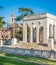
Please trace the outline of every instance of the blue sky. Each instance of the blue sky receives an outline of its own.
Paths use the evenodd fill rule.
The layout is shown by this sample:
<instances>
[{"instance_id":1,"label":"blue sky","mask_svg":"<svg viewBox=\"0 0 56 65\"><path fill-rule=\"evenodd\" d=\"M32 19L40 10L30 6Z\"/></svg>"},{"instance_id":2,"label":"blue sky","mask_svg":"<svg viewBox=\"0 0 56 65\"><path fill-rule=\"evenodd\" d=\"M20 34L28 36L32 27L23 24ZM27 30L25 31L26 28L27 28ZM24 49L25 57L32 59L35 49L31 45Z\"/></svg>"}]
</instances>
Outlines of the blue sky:
<instances>
[{"instance_id":1,"label":"blue sky","mask_svg":"<svg viewBox=\"0 0 56 65\"><path fill-rule=\"evenodd\" d=\"M56 15L56 0L0 0L0 6L3 6L3 8L0 12L0 16L4 16L6 21L9 21L10 19L11 12L12 13L14 13L15 17L19 15L18 8L23 7L31 8L35 13L36 14L41 13L48 12L52 14Z\"/></svg>"}]
</instances>

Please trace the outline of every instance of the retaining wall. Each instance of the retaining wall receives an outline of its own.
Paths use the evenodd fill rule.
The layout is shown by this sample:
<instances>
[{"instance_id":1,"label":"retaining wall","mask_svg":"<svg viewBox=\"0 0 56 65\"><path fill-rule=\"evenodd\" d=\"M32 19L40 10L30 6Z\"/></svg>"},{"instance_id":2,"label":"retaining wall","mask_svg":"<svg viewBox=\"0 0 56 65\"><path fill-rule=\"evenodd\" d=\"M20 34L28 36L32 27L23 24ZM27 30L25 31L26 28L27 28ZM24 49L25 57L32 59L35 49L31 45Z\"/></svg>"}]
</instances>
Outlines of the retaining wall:
<instances>
[{"instance_id":1,"label":"retaining wall","mask_svg":"<svg viewBox=\"0 0 56 65\"><path fill-rule=\"evenodd\" d=\"M27 49L17 48L5 47L0 47L0 52L3 52L11 54L15 54L20 55L18 54L25 55L26 55L38 57L47 58L56 59L56 51L52 50L47 51L49 50L36 50L32 48L33 49Z\"/></svg>"}]
</instances>

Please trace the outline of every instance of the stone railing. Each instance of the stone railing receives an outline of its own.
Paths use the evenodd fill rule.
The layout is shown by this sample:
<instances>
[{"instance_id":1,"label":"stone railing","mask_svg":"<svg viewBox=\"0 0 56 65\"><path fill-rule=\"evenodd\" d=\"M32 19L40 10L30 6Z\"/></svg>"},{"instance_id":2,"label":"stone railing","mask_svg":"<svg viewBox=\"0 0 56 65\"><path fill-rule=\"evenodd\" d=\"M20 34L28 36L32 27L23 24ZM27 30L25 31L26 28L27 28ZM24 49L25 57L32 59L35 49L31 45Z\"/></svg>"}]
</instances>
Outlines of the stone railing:
<instances>
[{"instance_id":1,"label":"stone railing","mask_svg":"<svg viewBox=\"0 0 56 65\"><path fill-rule=\"evenodd\" d=\"M56 59L56 51L52 50L47 51L49 50L34 50L33 48L31 49L27 49L17 48L5 47L0 47L0 52L5 52L6 53L20 55L18 54L25 55L26 55L38 57L47 58Z\"/></svg>"}]
</instances>

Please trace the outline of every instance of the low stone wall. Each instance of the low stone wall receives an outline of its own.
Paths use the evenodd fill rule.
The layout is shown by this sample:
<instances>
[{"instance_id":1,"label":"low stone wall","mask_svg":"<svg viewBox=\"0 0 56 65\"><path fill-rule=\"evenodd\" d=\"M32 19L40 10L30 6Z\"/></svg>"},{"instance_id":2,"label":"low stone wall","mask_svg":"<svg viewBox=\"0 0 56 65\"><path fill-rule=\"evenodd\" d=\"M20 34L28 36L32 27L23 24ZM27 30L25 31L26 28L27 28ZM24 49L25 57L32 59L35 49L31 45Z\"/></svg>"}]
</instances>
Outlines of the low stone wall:
<instances>
[{"instance_id":1,"label":"low stone wall","mask_svg":"<svg viewBox=\"0 0 56 65\"><path fill-rule=\"evenodd\" d=\"M56 59L56 51L52 50L47 51L49 50L36 50L32 48L33 49L27 49L17 48L5 47L0 47L0 52L3 52L11 54L15 54L20 55L18 54L25 55L26 55L38 57L47 58Z\"/></svg>"}]
</instances>

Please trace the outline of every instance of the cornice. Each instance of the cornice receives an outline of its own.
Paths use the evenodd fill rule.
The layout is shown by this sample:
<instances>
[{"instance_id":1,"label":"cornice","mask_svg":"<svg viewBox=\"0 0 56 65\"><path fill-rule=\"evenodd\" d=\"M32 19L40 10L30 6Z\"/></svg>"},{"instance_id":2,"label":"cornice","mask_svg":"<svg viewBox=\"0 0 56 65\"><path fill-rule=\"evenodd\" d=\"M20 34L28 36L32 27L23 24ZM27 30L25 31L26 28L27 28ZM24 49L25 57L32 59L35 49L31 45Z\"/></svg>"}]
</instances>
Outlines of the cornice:
<instances>
[{"instance_id":1,"label":"cornice","mask_svg":"<svg viewBox=\"0 0 56 65\"><path fill-rule=\"evenodd\" d=\"M54 15L46 13L42 14L35 15L27 16L26 16L23 21L27 21L36 20L43 19L47 18L55 20L56 18Z\"/></svg>"}]
</instances>

